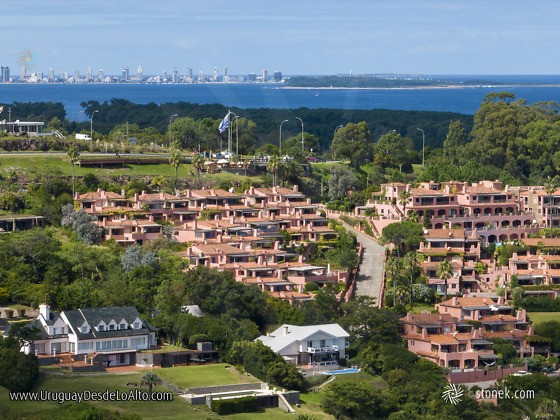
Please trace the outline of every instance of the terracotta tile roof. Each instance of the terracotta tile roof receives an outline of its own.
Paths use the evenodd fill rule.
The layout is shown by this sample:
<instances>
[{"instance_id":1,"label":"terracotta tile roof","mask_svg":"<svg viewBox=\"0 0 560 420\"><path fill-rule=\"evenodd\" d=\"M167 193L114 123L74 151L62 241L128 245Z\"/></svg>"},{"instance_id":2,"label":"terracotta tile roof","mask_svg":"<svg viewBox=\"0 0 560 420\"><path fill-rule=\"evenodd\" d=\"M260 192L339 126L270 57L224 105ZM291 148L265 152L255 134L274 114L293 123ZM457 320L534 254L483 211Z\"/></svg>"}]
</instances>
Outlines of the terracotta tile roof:
<instances>
[{"instance_id":1,"label":"terracotta tile roof","mask_svg":"<svg viewBox=\"0 0 560 420\"><path fill-rule=\"evenodd\" d=\"M248 253L245 251L230 245L226 244L197 244L193 246L193 251L197 252L201 252L205 254L221 254L225 255L236 254Z\"/></svg>"},{"instance_id":2,"label":"terracotta tile roof","mask_svg":"<svg viewBox=\"0 0 560 420\"><path fill-rule=\"evenodd\" d=\"M465 239L465 230L462 228L459 229L427 229L428 233L423 235L427 239Z\"/></svg>"},{"instance_id":3,"label":"terracotta tile roof","mask_svg":"<svg viewBox=\"0 0 560 420\"><path fill-rule=\"evenodd\" d=\"M192 190L191 192L194 197L205 198L211 197L222 198L241 198L241 196L231 192L220 189L206 189L204 190Z\"/></svg>"},{"instance_id":4,"label":"terracotta tile roof","mask_svg":"<svg viewBox=\"0 0 560 420\"><path fill-rule=\"evenodd\" d=\"M141 201L156 201L175 200L180 200L182 199L176 196L161 192L162 193L154 193L139 195L138 200Z\"/></svg>"},{"instance_id":5,"label":"terracotta tile roof","mask_svg":"<svg viewBox=\"0 0 560 420\"><path fill-rule=\"evenodd\" d=\"M431 358L438 359L439 357L440 356L436 353L424 351L417 351L416 353L419 355Z\"/></svg>"},{"instance_id":6,"label":"terracotta tile roof","mask_svg":"<svg viewBox=\"0 0 560 420\"><path fill-rule=\"evenodd\" d=\"M82 194L80 194L80 199L76 201L80 201L89 200L97 199L95 200L103 199L103 198L112 200L113 199L126 200L126 197L116 193L109 191L104 192L105 196L106 197L102 197L101 192L89 192Z\"/></svg>"},{"instance_id":7,"label":"terracotta tile roof","mask_svg":"<svg viewBox=\"0 0 560 420\"><path fill-rule=\"evenodd\" d=\"M411 196L447 196L449 195L443 192L444 191L436 190L432 190L424 188L411 188L410 191Z\"/></svg>"},{"instance_id":8,"label":"terracotta tile roof","mask_svg":"<svg viewBox=\"0 0 560 420\"><path fill-rule=\"evenodd\" d=\"M510 337L520 339L528 335L528 331L518 330L512 330L510 331L484 331L483 333L483 337L486 338L503 338Z\"/></svg>"},{"instance_id":9,"label":"terracotta tile roof","mask_svg":"<svg viewBox=\"0 0 560 420\"><path fill-rule=\"evenodd\" d=\"M503 191L490 188L480 185L477 186L467 186L467 190L466 188L467 193L474 194L507 194Z\"/></svg>"},{"instance_id":10,"label":"terracotta tile roof","mask_svg":"<svg viewBox=\"0 0 560 420\"><path fill-rule=\"evenodd\" d=\"M464 248L457 248L449 247L447 248L426 248L417 250L417 252L422 253L428 255L438 253L436 254L443 253L463 253L465 252Z\"/></svg>"},{"instance_id":11,"label":"terracotta tile roof","mask_svg":"<svg viewBox=\"0 0 560 420\"><path fill-rule=\"evenodd\" d=\"M313 295L309 294L307 294L296 292L286 291L284 292L270 292L270 295L276 297L283 299L296 299L294 300L303 299L314 299Z\"/></svg>"},{"instance_id":12,"label":"terracotta tile roof","mask_svg":"<svg viewBox=\"0 0 560 420\"><path fill-rule=\"evenodd\" d=\"M430 313L428 314L412 314L412 320L408 321L406 316L400 319L401 322L412 324L432 324L449 323L453 323L454 321L453 317L448 314L434 314Z\"/></svg>"},{"instance_id":13,"label":"terracotta tile roof","mask_svg":"<svg viewBox=\"0 0 560 420\"><path fill-rule=\"evenodd\" d=\"M556 247L560 247L560 238L524 238L519 241L528 246L535 246L539 245L539 241L544 246Z\"/></svg>"},{"instance_id":14,"label":"terracotta tile roof","mask_svg":"<svg viewBox=\"0 0 560 420\"><path fill-rule=\"evenodd\" d=\"M454 307L458 307L493 306L498 305L491 298L479 297L459 297L457 298L452 298L444 302L440 303L440 305ZM458 305L454 305L454 299L458 299Z\"/></svg>"},{"instance_id":15,"label":"terracotta tile roof","mask_svg":"<svg viewBox=\"0 0 560 420\"><path fill-rule=\"evenodd\" d=\"M481 318L480 321L483 322L497 322L502 321L506 322L517 321L517 318L511 315L493 315L491 316L486 316Z\"/></svg>"},{"instance_id":16,"label":"terracotta tile roof","mask_svg":"<svg viewBox=\"0 0 560 420\"><path fill-rule=\"evenodd\" d=\"M432 335L428 335L428 340L435 343L440 344L457 344L458 342L453 336L452 334L434 334Z\"/></svg>"}]
</instances>

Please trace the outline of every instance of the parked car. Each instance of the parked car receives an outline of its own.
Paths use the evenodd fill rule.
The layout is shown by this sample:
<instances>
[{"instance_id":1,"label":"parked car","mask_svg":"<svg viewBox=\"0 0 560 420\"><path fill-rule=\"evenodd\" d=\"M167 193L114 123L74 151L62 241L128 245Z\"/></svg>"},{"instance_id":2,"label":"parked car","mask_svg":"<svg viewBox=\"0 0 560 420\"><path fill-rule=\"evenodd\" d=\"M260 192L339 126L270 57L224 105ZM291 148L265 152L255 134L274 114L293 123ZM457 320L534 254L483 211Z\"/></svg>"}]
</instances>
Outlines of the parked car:
<instances>
[{"instance_id":1,"label":"parked car","mask_svg":"<svg viewBox=\"0 0 560 420\"><path fill-rule=\"evenodd\" d=\"M542 368L542 372L546 374L553 373L555 372L554 368L550 366L545 366L547 367Z\"/></svg>"},{"instance_id":2,"label":"parked car","mask_svg":"<svg viewBox=\"0 0 560 420\"><path fill-rule=\"evenodd\" d=\"M512 374L512 376L524 376L532 374L526 371L522 370L520 371L518 371Z\"/></svg>"}]
</instances>

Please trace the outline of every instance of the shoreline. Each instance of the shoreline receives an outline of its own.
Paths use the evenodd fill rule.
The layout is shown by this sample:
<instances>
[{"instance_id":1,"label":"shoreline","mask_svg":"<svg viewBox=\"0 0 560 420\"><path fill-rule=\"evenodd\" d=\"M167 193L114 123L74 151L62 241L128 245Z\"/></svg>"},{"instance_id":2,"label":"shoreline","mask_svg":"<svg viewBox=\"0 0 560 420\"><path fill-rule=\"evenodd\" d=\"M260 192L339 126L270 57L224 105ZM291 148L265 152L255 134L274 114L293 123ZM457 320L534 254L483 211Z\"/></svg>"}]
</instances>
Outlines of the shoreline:
<instances>
[{"instance_id":1,"label":"shoreline","mask_svg":"<svg viewBox=\"0 0 560 420\"><path fill-rule=\"evenodd\" d=\"M406 90L429 89L465 89L470 88L474 89L485 88L508 88L531 87L537 87L541 88L552 87L560 87L560 84L508 84L506 85L452 85L430 86L411 86L389 87L336 87L332 86L328 87L310 87L282 86L278 89L291 89L324 90Z\"/></svg>"}]
</instances>

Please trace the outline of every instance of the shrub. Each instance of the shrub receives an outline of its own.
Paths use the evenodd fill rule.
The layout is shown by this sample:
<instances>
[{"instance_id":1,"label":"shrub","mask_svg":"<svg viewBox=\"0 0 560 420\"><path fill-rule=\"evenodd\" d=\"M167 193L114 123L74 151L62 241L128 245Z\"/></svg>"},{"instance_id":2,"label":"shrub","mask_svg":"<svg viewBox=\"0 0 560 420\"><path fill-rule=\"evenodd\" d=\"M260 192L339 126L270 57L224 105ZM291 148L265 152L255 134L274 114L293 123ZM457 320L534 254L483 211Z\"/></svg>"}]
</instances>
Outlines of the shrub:
<instances>
[{"instance_id":1,"label":"shrub","mask_svg":"<svg viewBox=\"0 0 560 420\"><path fill-rule=\"evenodd\" d=\"M305 284L304 291L308 292L313 291L317 291L319 287L317 284L317 283L310 282Z\"/></svg>"},{"instance_id":2,"label":"shrub","mask_svg":"<svg viewBox=\"0 0 560 420\"><path fill-rule=\"evenodd\" d=\"M257 397L253 396L248 396L244 397L223 400L215 399L211 400L211 409L219 415L223 415L235 413L241 413L256 412L258 408L257 401Z\"/></svg>"}]
</instances>

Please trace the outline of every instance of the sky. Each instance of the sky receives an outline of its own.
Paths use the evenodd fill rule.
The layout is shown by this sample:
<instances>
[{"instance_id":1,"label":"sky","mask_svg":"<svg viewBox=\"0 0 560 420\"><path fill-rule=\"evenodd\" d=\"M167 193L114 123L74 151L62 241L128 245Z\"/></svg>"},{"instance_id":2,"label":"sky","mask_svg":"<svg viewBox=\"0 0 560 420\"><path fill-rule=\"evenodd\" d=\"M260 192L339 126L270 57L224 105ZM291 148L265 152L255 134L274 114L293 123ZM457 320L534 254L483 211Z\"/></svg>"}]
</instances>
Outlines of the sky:
<instances>
[{"instance_id":1,"label":"sky","mask_svg":"<svg viewBox=\"0 0 560 420\"><path fill-rule=\"evenodd\" d=\"M215 66L222 72L227 65L230 75L245 75L250 72L262 73L263 68L280 71L285 75L308 74L375 74L390 73L440 75L463 74L497 75L512 74L560 74L560 56L556 47L560 44L560 3L547 0L336 0L227 1L156 0L2 0L0 27L0 64L9 66L12 74L19 74L17 61L21 51L30 50L38 70L46 74L51 66L56 74L65 70L71 75L76 69L84 76L89 65L95 74L103 68L106 75L121 73L124 66L128 66L132 76L141 64L145 76L177 71L184 75L190 66L195 73L211 74Z\"/></svg>"}]
</instances>

